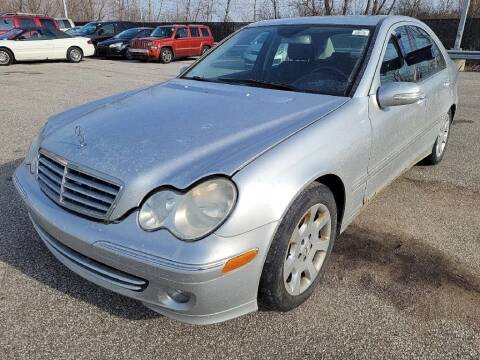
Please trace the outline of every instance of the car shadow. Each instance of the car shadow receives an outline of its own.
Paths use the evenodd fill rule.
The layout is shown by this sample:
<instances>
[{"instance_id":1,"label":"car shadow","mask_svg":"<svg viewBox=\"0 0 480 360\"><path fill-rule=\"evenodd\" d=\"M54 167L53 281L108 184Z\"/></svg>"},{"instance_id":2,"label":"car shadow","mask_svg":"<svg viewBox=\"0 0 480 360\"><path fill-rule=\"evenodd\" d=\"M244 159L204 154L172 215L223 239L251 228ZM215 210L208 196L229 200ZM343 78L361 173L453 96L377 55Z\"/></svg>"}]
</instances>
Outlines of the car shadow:
<instances>
[{"instance_id":1,"label":"car shadow","mask_svg":"<svg viewBox=\"0 0 480 360\"><path fill-rule=\"evenodd\" d=\"M106 290L91 283L72 272L57 260L48 250L36 233L30 221L25 207L13 184L12 175L17 166L21 163L21 159L0 165L0 207L9 211L0 211L0 261L14 268L24 274L37 281L76 299L93 305L115 316L132 320L146 320L162 316L143 306L140 302Z\"/></svg>"}]
</instances>

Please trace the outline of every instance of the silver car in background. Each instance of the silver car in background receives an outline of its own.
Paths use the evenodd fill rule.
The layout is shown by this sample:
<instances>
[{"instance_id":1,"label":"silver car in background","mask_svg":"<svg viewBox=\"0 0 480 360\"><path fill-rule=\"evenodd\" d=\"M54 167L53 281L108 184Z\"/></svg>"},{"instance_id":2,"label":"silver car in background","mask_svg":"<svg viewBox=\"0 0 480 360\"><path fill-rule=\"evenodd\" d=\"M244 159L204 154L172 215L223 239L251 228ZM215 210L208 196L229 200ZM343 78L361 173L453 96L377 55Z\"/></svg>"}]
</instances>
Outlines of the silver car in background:
<instances>
[{"instance_id":1,"label":"silver car in background","mask_svg":"<svg viewBox=\"0 0 480 360\"><path fill-rule=\"evenodd\" d=\"M418 161L434 165L443 159L457 103L457 71L436 35L424 23L408 17L351 17L313 17L267 21L253 24L237 32L183 72L179 77L161 84L120 94L69 110L50 118L30 147L24 162L15 170L14 181L27 206L33 225L51 252L70 269L94 283L140 301L157 312L188 323L205 324L223 321L257 310L259 305L284 312L301 304L310 296L320 279L335 240L373 196Z\"/></svg>"}]
</instances>

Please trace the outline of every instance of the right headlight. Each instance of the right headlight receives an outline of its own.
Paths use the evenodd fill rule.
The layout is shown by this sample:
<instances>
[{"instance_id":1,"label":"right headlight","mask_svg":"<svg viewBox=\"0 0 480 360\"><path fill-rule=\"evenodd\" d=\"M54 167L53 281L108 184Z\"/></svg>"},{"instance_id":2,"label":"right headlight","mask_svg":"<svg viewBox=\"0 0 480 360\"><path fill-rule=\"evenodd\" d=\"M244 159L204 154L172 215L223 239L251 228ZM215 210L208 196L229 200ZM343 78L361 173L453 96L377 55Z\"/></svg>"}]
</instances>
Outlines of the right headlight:
<instances>
[{"instance_id":1,"label":"right headlight","mask_svg":"<svg viewBox=\"0 0 480 360\"><path fill-rule=\"evenodd\" d=\"M30 170L32 174L36 173L38 165L38 153L40 146L40 144L43 138L43 133L45 128L45 124L40 130L38 134L36 135L32 141L26 154L25 159L24 161L26 165L30 167Z\"/></svg>"},{"instance_id":2,"label":"right headlight","mask_svg":"<svg viewBox=\"0 0 480 360\"><path fill-rule=\"evenodd\" d=\"M161 190L153 194L143 203L138 216L139 226L146 231L152 231L165 228L179 238L185 240L195 240L203 237L213 232L225 221L232 211L237 199L237 190L233 182L225 178L219 177L206 180L197 185L185 193L171 190Z\"/></svg>"}]
</instances>

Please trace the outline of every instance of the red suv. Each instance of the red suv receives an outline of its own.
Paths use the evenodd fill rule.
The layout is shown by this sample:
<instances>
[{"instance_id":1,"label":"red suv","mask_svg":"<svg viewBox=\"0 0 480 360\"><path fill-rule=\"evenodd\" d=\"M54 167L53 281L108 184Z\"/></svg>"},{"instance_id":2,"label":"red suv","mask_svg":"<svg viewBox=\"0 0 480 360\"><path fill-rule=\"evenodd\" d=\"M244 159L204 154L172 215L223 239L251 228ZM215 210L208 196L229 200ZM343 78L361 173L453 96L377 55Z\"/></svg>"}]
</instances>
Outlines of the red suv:
<instances>
[{"instance_id":1,"label":"red suv","mask_svg":"<svg viewBox=\"0 0 480 360\"><path fill-rule=\"evenodd\" d=\"M201 55L210 49L214 44L214 40L211 31L207 26L201 25L169 25L167 26L160 26L156 28L148 38L141 38L132 40L129 46L129 52L132 57L136 59L151 60L161 61L163 63L169 63L175 58L195 56Z\"/></svg>"},{"instance_id":2,"label":"red suv","mask_svg":"<svg viewBox=\"0 0 480 360\"><path fill-rule=\"evenodd\" d=\"M41 15L28 14L18 13L8 13L4 14L0 14L0 35L14 28L53 28L59 30L59 26L55 19L47 16Z\"/></svg>"}]
</instances>

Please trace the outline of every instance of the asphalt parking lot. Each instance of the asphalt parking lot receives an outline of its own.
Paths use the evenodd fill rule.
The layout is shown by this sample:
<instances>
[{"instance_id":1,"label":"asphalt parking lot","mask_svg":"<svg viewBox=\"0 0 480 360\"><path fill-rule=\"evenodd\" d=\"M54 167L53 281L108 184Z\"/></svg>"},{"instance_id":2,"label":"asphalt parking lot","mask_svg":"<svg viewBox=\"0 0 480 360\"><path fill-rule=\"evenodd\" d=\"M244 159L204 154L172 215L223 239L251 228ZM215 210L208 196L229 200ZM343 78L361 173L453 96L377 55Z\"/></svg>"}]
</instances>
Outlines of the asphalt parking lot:
<instances>
[{"instance_id":1,"label":"asphalt parking lot","mask_svg":"<svg viewBox=\"0 0 480 360\"><path fill-rule=\"evenodd\" d=\"M462 73L460 77L460 103L446 157L438 167L417 166L398 179L367 206L351 227L338 240L323 283L303 306L289 313L261 311L221 324L204 327L182 324L153 313L137 302L102 289L75 275L58 262L45 248L34 231L20 198L14 190L11 175L22 159L30 140L49 116L64 109L125 90L161 81L176 75L179 68L190 61L181 61L170 64L146 63L89 59L77 65L60 62L22 64L0 69L0 359L38 358L105 359L135 358L182 359L257 358L262 359L365 358L480 359L480 144L480 73Z\"/></svg>"}]
</instances>

